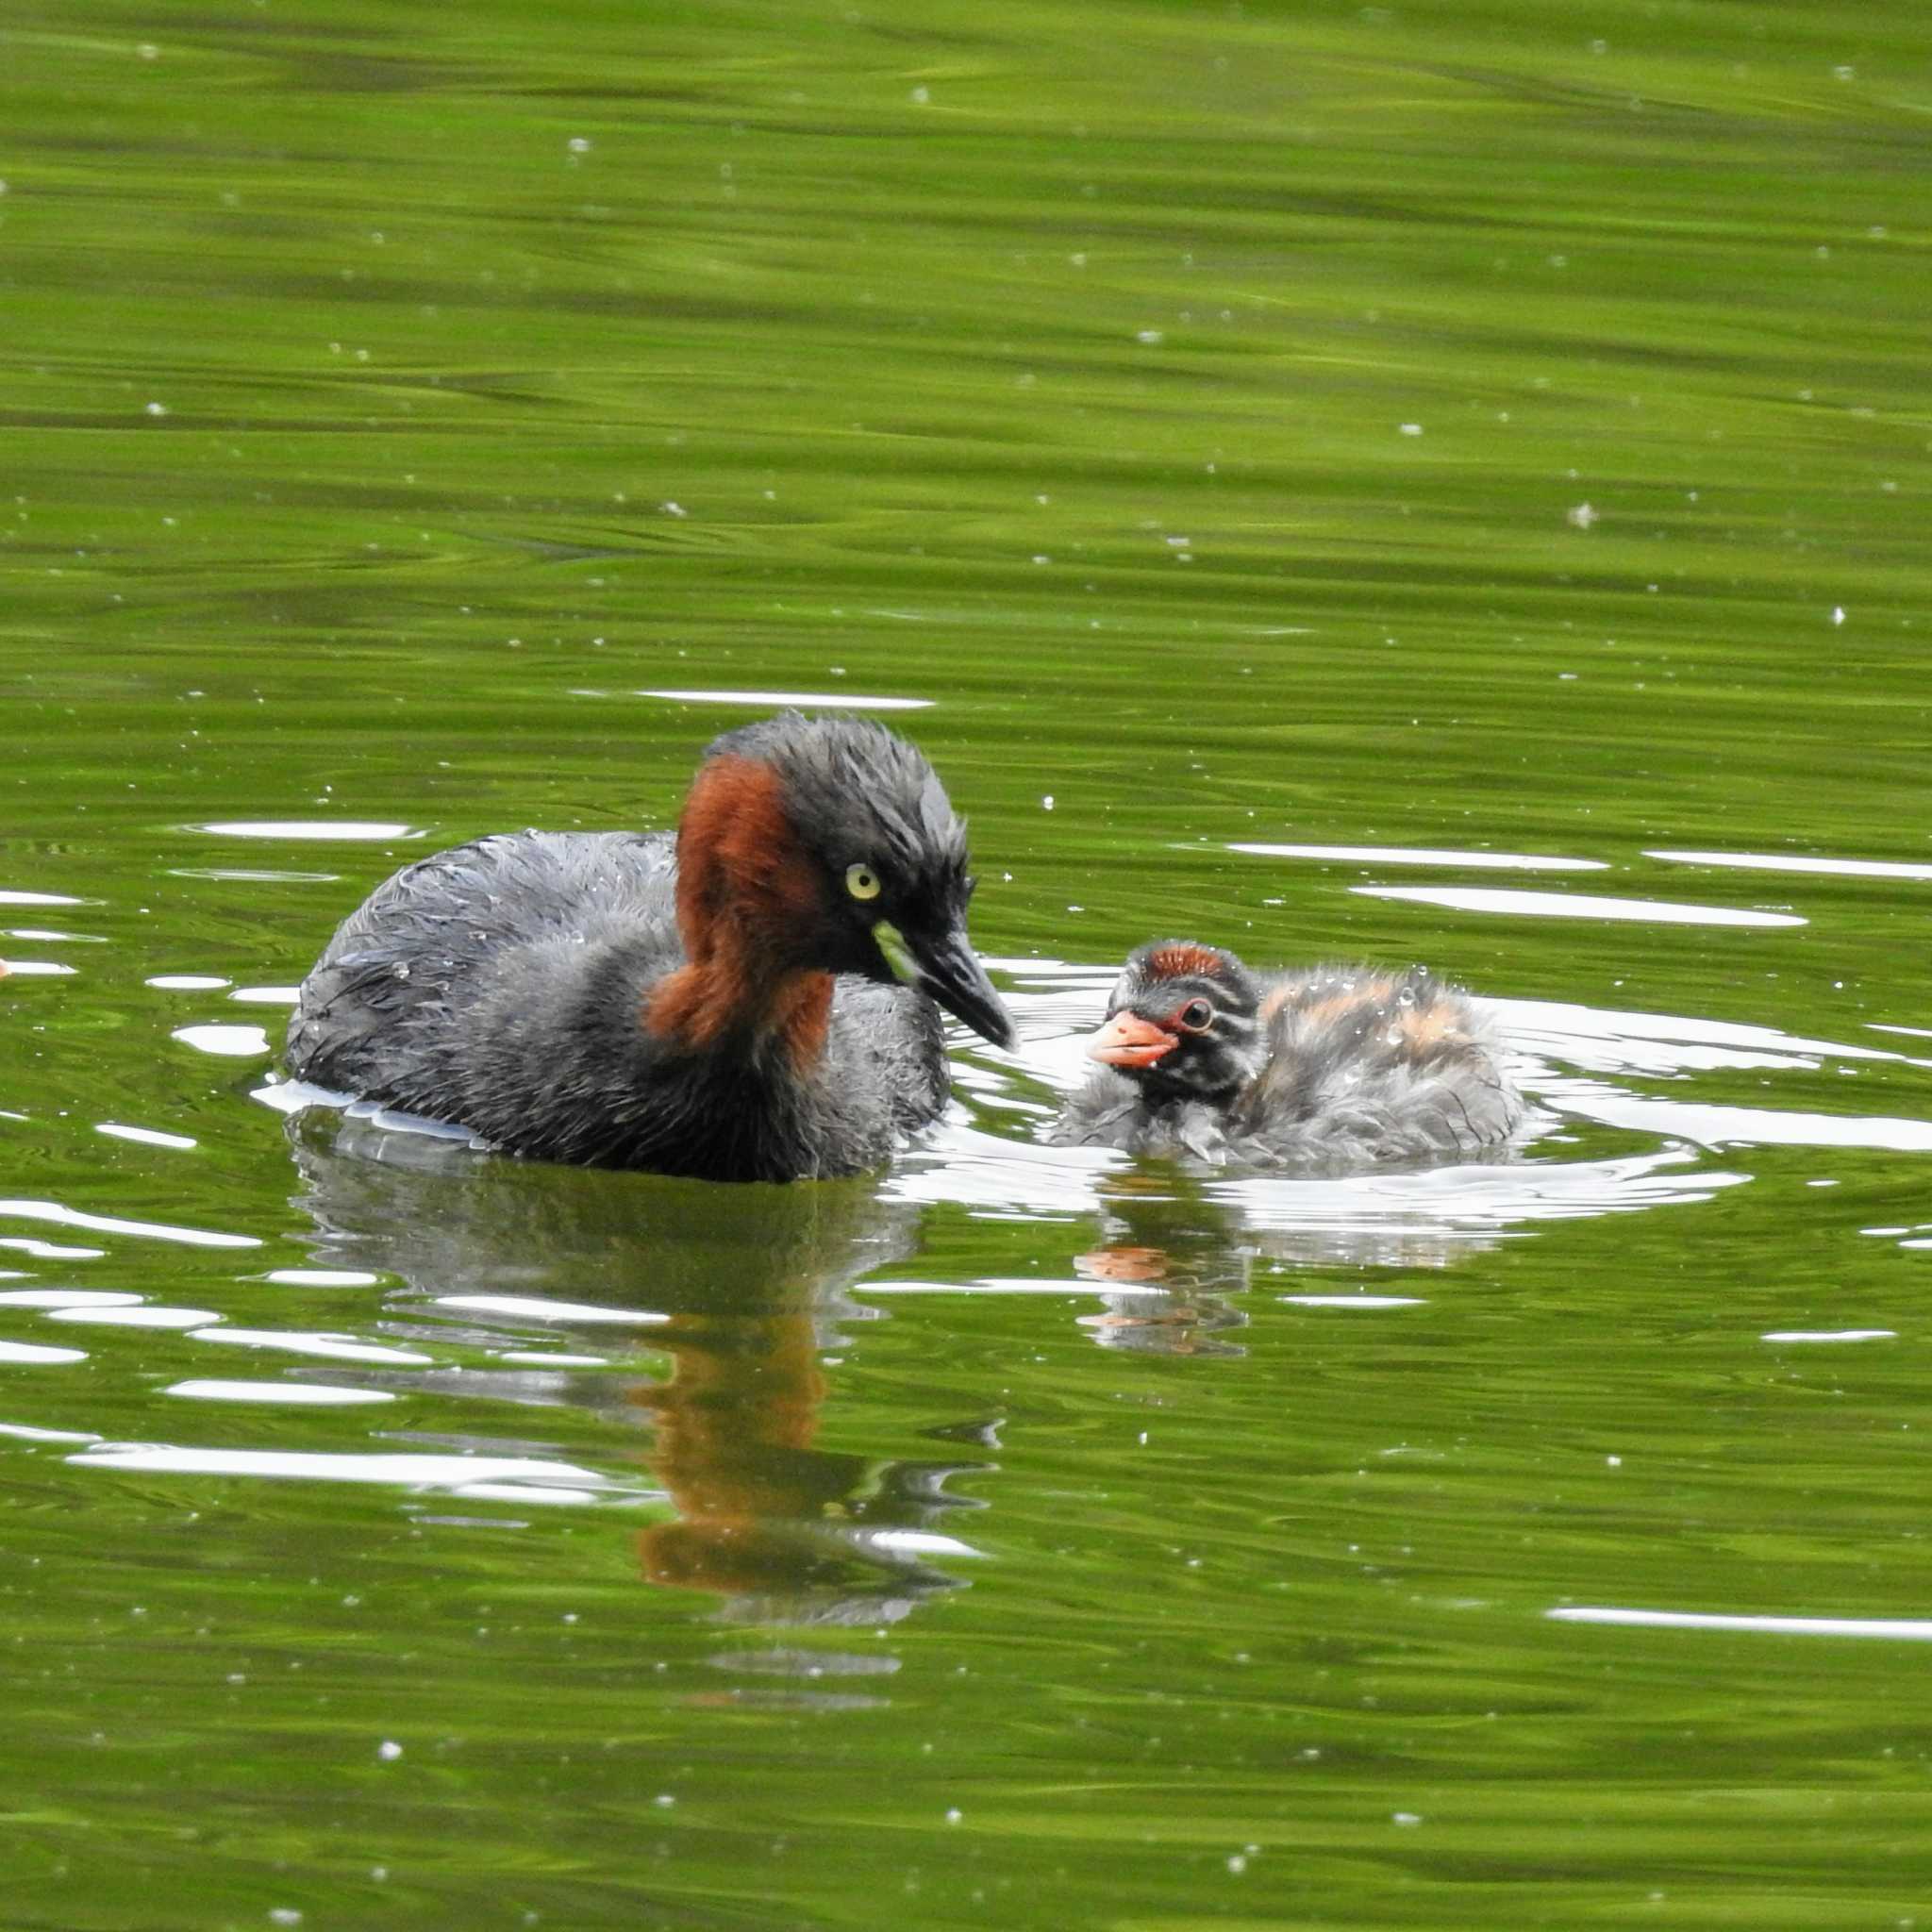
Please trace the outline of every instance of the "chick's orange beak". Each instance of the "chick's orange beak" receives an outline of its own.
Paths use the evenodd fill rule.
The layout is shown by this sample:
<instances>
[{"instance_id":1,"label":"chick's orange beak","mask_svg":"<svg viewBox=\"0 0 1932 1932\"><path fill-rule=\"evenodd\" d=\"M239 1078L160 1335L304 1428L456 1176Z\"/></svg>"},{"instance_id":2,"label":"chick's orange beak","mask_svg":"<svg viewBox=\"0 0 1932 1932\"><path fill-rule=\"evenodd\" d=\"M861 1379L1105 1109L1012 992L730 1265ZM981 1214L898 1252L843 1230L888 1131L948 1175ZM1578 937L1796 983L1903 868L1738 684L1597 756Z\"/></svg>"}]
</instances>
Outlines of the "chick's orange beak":
<instances>
[{"instance_id":1,"label":"chick's orange beak","mask_svg":"<svg viewBox=\"0 0 1932 1932\"><path fill-rule=\"evenodd\" d=\"M1121 1068L1143 1068L1154 1064L1177 1045L1177 1036L1124 1008L1098 1030L1088 1041L1085 1054L1091 1059Z\"/></svg>"}]
</instances>

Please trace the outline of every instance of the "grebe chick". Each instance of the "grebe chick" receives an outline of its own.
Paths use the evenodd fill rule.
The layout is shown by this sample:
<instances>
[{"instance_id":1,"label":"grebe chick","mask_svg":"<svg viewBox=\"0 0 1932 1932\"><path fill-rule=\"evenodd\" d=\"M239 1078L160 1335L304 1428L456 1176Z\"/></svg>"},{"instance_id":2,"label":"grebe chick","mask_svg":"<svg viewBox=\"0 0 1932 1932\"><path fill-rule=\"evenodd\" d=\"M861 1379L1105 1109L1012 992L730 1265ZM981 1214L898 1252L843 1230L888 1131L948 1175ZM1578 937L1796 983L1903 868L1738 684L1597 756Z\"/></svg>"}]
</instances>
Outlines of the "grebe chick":
<instances>
[{"instance_id":1,"label":"grebe chick","mask_svg":"<svg viewBox=\"0 0 1932 1932\"><path fill-rule=\"evenodd\" d=\"M1227 950L1184 940L1143 946L1131 956L1087 1052L1101 1067L1065 1108L1051 1136L1055 1141L1323 1171L1473 1158L1503 1149L1525 1115L1525 1103L1503 1072L1494 1024L1468 996L1418 967L1397 974L1364 967L1325 966L1259 978Z\"/></svg>"},{"instance_id":2,"label":"grebe chick","mask_svg":"<svg viewBox=\"0 0 1932 1932\"><path fill-rule=\"evenodd\" d=\"M288 1067L298 1077L470 1129L494 1146L538 1158L721 1179L771 1180L849 1174L881 1164L901 1134L936 1117L949 1087L939 1004L993 1043L1011 1044L1012 1025L967 940L967 834L920 752L870 721L787 713L717 738L697 771L675 834L514 834L489 836L398 871L345 920L304 982L288 1034Z\"/></svg>"}]
</instances>

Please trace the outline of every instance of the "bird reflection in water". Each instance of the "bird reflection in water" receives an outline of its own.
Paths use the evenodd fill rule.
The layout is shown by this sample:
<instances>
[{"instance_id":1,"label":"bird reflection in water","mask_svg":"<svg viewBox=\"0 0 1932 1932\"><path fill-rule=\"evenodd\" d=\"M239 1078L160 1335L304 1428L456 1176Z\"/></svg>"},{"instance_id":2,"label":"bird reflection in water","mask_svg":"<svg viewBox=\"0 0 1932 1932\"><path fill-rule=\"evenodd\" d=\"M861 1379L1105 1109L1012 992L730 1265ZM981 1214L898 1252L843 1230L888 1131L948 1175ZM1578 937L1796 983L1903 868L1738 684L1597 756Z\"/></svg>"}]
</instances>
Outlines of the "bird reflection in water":
<instances>
[{"instance_id":1,"label":"bird reflection in water","mask_svg":"<svg viewBox=\"0 0 1932 1932\"><path fill-rule=\"evenodd\" d=\"M1102 1346L1150 1354L1238 1357L1247 1351L1224 1333L1245 1325L1247 1317L1224 1298L1247 1288L1252 1253L1230 1227L1230 1217L1206 1199L1196 1179L1177 1168L1123 1170L1101 1177L1095 1187L1102 1205L1101 1242L1074 1258L1076 1274L1102 1286L1105 1312L1079 1318Z\"/></svg>"},{"instance_id":2,"label":"bird reflection in water","mask_svg":"<svg viewBox=\"0 0 1932 1932\"><path fill-rule=\"evenodd\" d=\"M639 1540L642 1573L649 1583L714 1591L737 1621L876 1624L897 1621L923 1596L956 1583L927 1558L935 1555L973 1556L973 1549L932 1526L946 1514L975 1504L944 1491L948 1476L990 1470L991 1464L883 1460L815 1446L828 1385L820 1356L831 1337L820 1328L831 1311L741 1305L677 1314L653 1338L674 1359L668 1382L634 1385L630 1398L656 1420L650 1466L677 1509L677 1519L648 1527ZM838 1315L864 1314L847 1304Z\"/></svg>"},{"instance_id":3,"label":"bird reflection in water","mask_svg":"<svg viewBox=\"0 0 1932 1932\"><path fill-rule=\"evenodd\" d=\"M1091 1184L1098 1209L1099 1241L1074 1258L1074 1272L1103 1293L1105 1311L1080 1318L1102 1346L1172 1355L1241 1355L1246 1350L1227 1335L1249 1318L1226 1298L1258 1286L1358 1291L1363 1274L1446 1269L1497 1244L1510 1217L1524 1218L1540 1205L1534 1179L1561 1209L1566 1172L1589 1179L1584 1167L1528 1170L1502 1162L1476 1169L1304 1180L1204 1172L1184 1161L1151 1159L1100 1174Z\"/></svg>"},{"instance_id":4,"label":"bird reflection in water","mask_svg":"<svg viewBox=\"0 0 1932 1932\"><path fill-rule=\"evenodd\" d=\"M639 1344L670 1366L663 1380L523 1366L416 1372L411 1387L545 1407L576 1407L653 1428L644 1460L677 1514L640 1533L641 1575L651 1585L713 1593L728 1622L875 1625L899 1621L924 1598L961 1584L936 1561L978 1554L938 1525L983 1503L947 1491L950 1478L992 1471L988 1460L880 1458L817 1446L829 1385L822 1357L845 1347L840 1325L881 1319L845 1294L851 1283L911 1252L918 1210L883 1201L866 1181L732 1188L480 1158L463 1148L313 1112L290 1123L307 1208L320 1229L319 1264L391 1272L409 1286L387 1309L386 1335L517 1353L532 1348L529 1315L474 1307L489 1296L647 1310L662 1319L636 1331ZM991 1445L993 1425L977 1419L928 1430L933 1436ZM576 1336L613 1337L625 1331L599 1325ZM838 1661L813 1651L815 1675ZM475 1443L501 1454L501 1436Z\"/></svg>"}]
</instances>

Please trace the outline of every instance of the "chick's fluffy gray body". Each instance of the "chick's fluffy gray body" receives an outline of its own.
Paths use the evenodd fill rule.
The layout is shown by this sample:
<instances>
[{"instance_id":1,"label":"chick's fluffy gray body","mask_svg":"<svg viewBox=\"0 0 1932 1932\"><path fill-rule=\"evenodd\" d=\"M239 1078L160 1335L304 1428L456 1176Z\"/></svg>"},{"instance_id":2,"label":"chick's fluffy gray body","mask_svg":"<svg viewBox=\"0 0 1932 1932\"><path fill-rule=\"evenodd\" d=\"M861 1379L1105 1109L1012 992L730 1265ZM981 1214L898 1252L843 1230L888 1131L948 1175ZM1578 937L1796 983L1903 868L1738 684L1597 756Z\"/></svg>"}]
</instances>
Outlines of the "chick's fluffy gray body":
<instances>
[{"instance_id":1,"label":"chick's fluffy gray body","mask_svg":"<svg viewBox=\"0 0 1932 1932\"><path fill-rule=\"evenodd\" d=\"M1506 1147L1527 1112L1521 1095L1504 1074L1496 1024L1483 1007L1421 968L1391 975L1364 967L1323 966L1255 981L1230 958L1230 967L1258 997L1255 1060L1241 1086L1206 1097L1178 1091L1158 1079L1101 1067L1067 1107L1052 1136L1055 1141L1326 1173L1492 1156Z\"/></svg>"}]
</instances>

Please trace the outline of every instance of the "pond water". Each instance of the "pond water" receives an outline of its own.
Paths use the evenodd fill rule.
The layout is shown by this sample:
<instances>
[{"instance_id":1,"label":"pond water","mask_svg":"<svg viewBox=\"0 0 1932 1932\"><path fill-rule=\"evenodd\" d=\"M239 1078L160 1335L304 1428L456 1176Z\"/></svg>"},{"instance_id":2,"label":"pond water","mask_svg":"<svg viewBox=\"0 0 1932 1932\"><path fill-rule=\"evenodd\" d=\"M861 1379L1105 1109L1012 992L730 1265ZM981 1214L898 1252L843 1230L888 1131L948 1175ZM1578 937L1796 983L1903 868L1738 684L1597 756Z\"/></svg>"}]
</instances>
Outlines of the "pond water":
<instances>
[{"instance_id":1,"label":"pond water","mask_svg":"<svg viewBox=\"0 0 1932 1932\"><path fill-rule=\"evenodd\" d=\"M924 8L261 4L167 9L25 0L4 26L0 826L0 1860L8 1927L700 1926L1932 1926L1932 978L1927 693L1932 25L1920 7L1481 4L1453 9L940 0ZM286 1099L272 1057L293 987L339 918L396 864L488 829L670 824L703 742L788 695L881 714L926 748L974 826L976 936L1023 1028L1012 1055L956 1037L957 1107L886 1173L855 1183L731 1189L518 1164ZM1321 1182L1132 1162L1039 1144L1123 955L1168 933L1229 942L1253 959L1422 960L1494 999L1541 1128L1510 1164Z\"/></svg>"}]
</instances>

